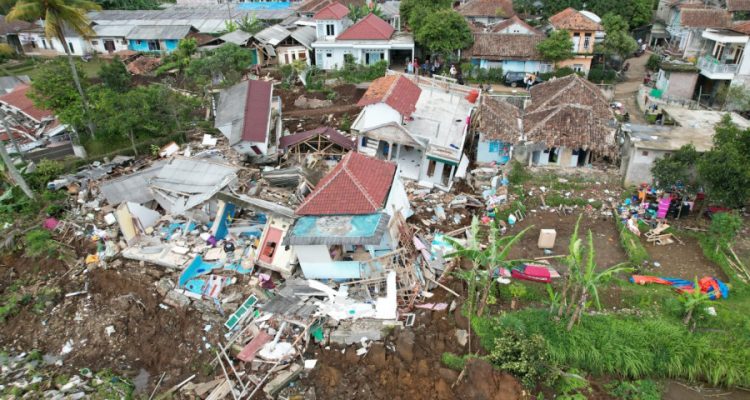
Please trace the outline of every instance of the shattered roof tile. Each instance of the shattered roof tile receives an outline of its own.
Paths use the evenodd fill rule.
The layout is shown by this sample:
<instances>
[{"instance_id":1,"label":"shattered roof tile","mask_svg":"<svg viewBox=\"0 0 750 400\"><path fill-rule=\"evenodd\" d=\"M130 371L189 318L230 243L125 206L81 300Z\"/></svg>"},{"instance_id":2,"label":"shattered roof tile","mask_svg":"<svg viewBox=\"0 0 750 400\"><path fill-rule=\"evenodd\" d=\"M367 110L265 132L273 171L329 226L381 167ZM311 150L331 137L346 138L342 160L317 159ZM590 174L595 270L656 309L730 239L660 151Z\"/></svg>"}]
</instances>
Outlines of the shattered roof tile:
<instances>
[{"instance_id":1,"label":"shattered roof tile","mask_svg":"<svg viewBox=\"0 0 750 400\"><path fill-rule=\"evenodd\" d=\"M321 180L313 191L296 210L296 215L345 215L372 214L383 208L391 187L396 169L396 165L390 162L376 159L354 152L349 152L330 173Z\"/></svg>"},{"instance_id":2,"label":"shattered roof tile","mask_svg":"<svg viewBox=\"0 0 750 400\"><path fill-rule=\"evenodd\" d=\"M9 93L0 96L0 102L7 104L19 110L38 122L41 122L43 119L52 117L55 115L50 111L37 108L34 104L32 100L28 97L28 93L31 88L30 84L23 84L17 86L14 90Z\"/></svg>"},{"instance_id":3,"label":"shattered roof tile","mask_svg":"<svg viewBox=\"0 0 750 400\"><path fill-rule=\"evenodd\" d=\"M379 78L371 83L368 89L359 101L357 105L361 107L382 102L388 105L400 113L404 116L410 116L416 109L417 102L421 93L421 89L414 83L407 78L400 75L392 75Z\"/></svg>"}]
</instances>

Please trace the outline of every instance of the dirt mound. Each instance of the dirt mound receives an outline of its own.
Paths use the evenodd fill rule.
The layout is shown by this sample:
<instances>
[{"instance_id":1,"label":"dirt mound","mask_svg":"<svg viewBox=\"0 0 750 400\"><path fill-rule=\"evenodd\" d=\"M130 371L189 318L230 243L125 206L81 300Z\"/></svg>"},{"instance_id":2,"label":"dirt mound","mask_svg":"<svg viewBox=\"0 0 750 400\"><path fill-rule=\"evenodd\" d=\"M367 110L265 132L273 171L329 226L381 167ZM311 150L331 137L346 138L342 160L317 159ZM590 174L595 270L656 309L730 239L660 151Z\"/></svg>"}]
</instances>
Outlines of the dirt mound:
<instances>
[{"instance_id":1,"label":"dirt mound","mask_svg":"<svg viewBox=\"0 0 750 400\"><path fill-rule=\"evenodd\" d=\"M473 359L468 361L465 368L464 377L456 388L456 392L461 394L461 398L465 400L511 400L520 399L523 394L523 390L517 381L510 375L495 370L490 363L482 360Z\"/></svg>"}]
</instances>

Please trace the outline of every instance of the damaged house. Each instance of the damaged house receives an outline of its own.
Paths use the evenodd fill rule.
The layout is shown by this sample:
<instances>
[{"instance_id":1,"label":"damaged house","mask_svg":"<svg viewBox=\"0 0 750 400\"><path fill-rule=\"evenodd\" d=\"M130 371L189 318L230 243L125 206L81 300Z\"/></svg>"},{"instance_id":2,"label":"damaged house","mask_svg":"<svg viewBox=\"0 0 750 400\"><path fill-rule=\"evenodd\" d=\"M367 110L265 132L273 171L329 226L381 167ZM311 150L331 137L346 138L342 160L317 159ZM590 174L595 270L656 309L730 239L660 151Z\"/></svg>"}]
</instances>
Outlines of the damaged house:
<instances>
[{"instance_id":1,"label":"damaged house","mask_svg":"<svg viewBox=\"0 0 750 400\"><path fill-rule=\"evenodd\" d=\"M400 177L415 180L426 186L449 190L459 165L462 161L464 144L470 120L475 104L467 99L470 90L465 87L451 84L435 79L419 78L418 84L412 81L413 77L396 73L378 79L373 82L358 103L363 109L353 123L351 130L358 135L358 152L385 160L397 161Z\"/></svg>"},{"instance_id":2,"label":"damaged house","mask_svg":"<svg viewBox=\"0 0 750 400\"><path fill-rule=\"evenodd\" d=\"M11 132L6 131L5 125L0 126L0 140L6 144L9 153L20 151L26 153L31 159L36 160L43 158L58 159L74 154L68 131L68 127L60 122L51 111L39 109L28 96L31 85L19 81L11 91L0 96L0 109L7 122L7 127ZM18 146L18 150L10 141L11 137Z\"/></svg>"},{"instance_id":3,"label":"damaged house","mask_svg":"<svg viewBox=\"0 0 750 400\"><path fill-rule=\"evenodd\" d=\"M273 83L261 80L247 80L239 83L221 92L216 109L215 127L227 138L231 147L240 154L249 155L266 155L274 152L277 144L276 142L281 135L282 124L281 119L281 99L273 96Z\"/></svg>"},{"instance_id":4,"label":"damaged house","mask_svg":"<svg viewBox=\"0 0 750 400\"><path fill-rule=\"evenodd\" d=\"M283 245L291 247L295 254L305 277L309 279L360 279L367 278L383 271L383 265L377 261L378 257L392 253L398 245L398 235L391 231L395 223L412 214L403 184L396 176L396 167L394 163L365 156L351 151L318 184L313 191L294 212L298 217L294 225L284 239ZM398 213L398 218L392 218Z\"/></svg>"},{"instance_id":5,"label":"damaged house","mask_svg":"<svg viewBox=\"0 0 750 400\"><path fill-rule=\"evenodd\" d=\"M524 110L517 113L510 104L502 104L502 100L483 100L476 128L478 132L477 162L507 162L511 156L529 165L571 167L585 166L591 163L595 156L617 157L615 138L618 126L607 100L598 87L577 74L573 74L531 87L531 102L526 105ZM520 114L520 128L517 122Z\"/></svg>"},{"instance_id":6,"label":"damaged house","mask_svg":"<svg viewBox=\"0 0 750 400\"><path fill-rule=\"evenodd\" d=\"M316 31L315 27L309 26L296 26L284 27L277 24L268 27L253 35L249 40L248 47L256 49L256 53L259 57L258 63L263 65L270 64L291 64L296 61L303 61L310 66L310 53L312 49L312 43L316 37Z\"/></svg>"}]
</instances>

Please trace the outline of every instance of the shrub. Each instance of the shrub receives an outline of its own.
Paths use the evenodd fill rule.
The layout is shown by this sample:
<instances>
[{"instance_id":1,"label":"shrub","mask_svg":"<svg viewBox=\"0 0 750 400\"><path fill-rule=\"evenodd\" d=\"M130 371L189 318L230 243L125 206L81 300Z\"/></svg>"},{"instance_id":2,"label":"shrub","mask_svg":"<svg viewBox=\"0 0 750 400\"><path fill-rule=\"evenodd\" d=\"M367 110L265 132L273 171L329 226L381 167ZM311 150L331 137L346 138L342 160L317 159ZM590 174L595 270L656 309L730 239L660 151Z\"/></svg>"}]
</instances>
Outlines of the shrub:
<instances>
[{"instance_id":1,"label":"shrub","mask_svg":"<svg viewBox=\"0 0 750 400\"><path fill-rule=\"evenodd\" d=\"M570 75L574 73L576 73L572 68L568 67L561 67L563 68L559 68L553 72L544 73L540 74L540 77L545 81L550 79L553 77L559 78Z\"/></svg>"},{"instance_id":2,"label":"shrub","mask_svg":"<svg viewBox=\"0 0 750 400\"><path fill-rule=\"evenodd\" d=\"M647 68L652 71L656 71L660 69L661 62L661 58L659 55L655 54L651 54L648 59L646 65Z\"/></svg>"},{"instance_id":3,"label":"shrub","mask_svg":"<svg viewBox=\"0 0 750 400\"><path fill-rule=\"evenodd\" d=\"M12 47L9 45L5 43L0 43L0 62L3 62L11 58L12 58L15 53Z\"/></svg>"},{"instance_id":4,"label":"shrub","mask_svg":"<svg viewBox=\"0 0 750 400\"><path fill-rule=\"evenodd\" d=\"M730 212L723 212L712 216L711 224L708 232L711 238L719 245L724 246L731 245L737 234L740 230L742 226L742 219L737 214Z\"/></svg>"},{"instance_id":5,"label":"shrub","mask_svg":"<svg viewBox=\"0 0 750 400\"><path fill-rule=\"evenodd\" d=\"M592 82L599 83L613 83L616 79L616 71L612 69L606 70L600 67L596 68L591 68L588 75L588 80Z\"/></svg>"},{"instance_id":6,"label":"shrub","mask_svg":"<svg viewBox=\"0 0 750 400\"><path fill-rule=\"evenodd\" d=\"M625 400L660 400L662 397L662 393L663 389L661 385L651 380L638 380L634 381L617 381L605 385L608 394L615 398Z\"/></svg>"},{"instance_id":7,"label":"shrub","mask_svg":"<svg viewBox=\"0 0 750 400\"><path fill-rule=\"evenodd\" d=\"M24 240L24 251L27 256L32 258L43 257L51 257L60 251L60 244L53 239L51 234L49 231L42 229L34 229L27 233Z\"/></svg>"},{"instance_id":8,"label":"shrub","mask_svg":"<svg viewBox=\"0 0 750 400\"><path fill-rule=\"evenodd\" d=\"M385 75L388 63L384 60L378 61L377 63L368 66L355 63L353 56L347 54L345 57L345 63L343 68L338 71L338 74L340 78L349 83L359 83L367 81L372 81Z\"/></svg>"},{"instance_id":9,"label":"shrub","mask_svg":"<svg viewBox=\"0 0 750 400\"><path fill-rule=\"evenodd\" d=\"M444 352L441 357L441 361L445 366L449 368L457 371L461 371L464 369L466 361L466 356L461 356L448 352Z\"/></svg>"},{"instance_id":10,"label":"shrub","mask_svg":"<svg viewBox=\"0 0 750 400\"><path fill-rule=\"evenodd\" d=\"M540 335L535 334L526 336L514 329L506 329L500 335L496 337L489 358L492 363L499 368L517 377L525 387L531 388L540 382L546 380L549 372L547 347L544 338Z\"/></svg>"},{"instance_id":11,"label":"shrub","mask_svg":"<svg viewBox=\"0 0 750 400\"><path fill-rule=\"evenodd\" d=\"M621 244L626 253L631 264L635 267L640 267L650 258L649 253L643 245L639 237L632 233L619 218L616 218L616 224L618 228Z\"/></svg>"},{"instance_id":12,"label":"shrub","mask_svg":"<svg viewBox=\"0 0 750 400\"><path fill-rule=\"evenodd\" d=\"M60 162L44 159L36 166L36 170L32 173L28 174L27 179L28 184L36 191L41 191L46 189L47 183L58 178L64 171L64 167Z\"/></svg>"},{"instance_id":13,"label":"shrub","mask_svg":"<svg viewBox=\"0 0 750 400\"><path fill-rule=\"evenodd\" d=\"M511 170L508 176L509 183L512 185L521 185L526 182L530 180L532 176L526 169L522 163L516 161L512 161Z\"/></svg>"}]
</instances>

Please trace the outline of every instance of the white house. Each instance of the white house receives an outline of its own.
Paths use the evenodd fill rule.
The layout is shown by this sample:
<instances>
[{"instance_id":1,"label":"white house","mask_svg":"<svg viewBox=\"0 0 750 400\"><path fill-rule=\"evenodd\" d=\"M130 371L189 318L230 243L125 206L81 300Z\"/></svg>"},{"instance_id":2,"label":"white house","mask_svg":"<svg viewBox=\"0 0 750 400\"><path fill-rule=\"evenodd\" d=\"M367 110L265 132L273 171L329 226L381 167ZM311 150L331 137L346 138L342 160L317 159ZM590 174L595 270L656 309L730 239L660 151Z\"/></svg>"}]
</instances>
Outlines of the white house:
<instances>
[{"instance_id":1,"label":"white house","mask_svg":"<svg viewBox=\"0 0 750 400\"><path fill-rule=\"evenodd\" d=\"M467 132L479 93L463 86L455 85L440 80L420 77L418 84L411 80L417 77L390 72L390 74L373 82L358 104L364 108L352 124L352 129L358 136L358 152L383 159L397 161L400 177L415 180L426 186L434 186L448 191L459 166L465 158L463 152ZM473 98L473 102L466 98Z\"/></svg>"},{"instance_id":2,"label":"white house","mask_svg":"<svg viewBox=\"0 0 750 400\"><path fill-rule=\"evenodd\" d=\"M47 38L42 27L36 27L31 29L19 32L18 36L25 54L30 55L52 55L65 54L64 48L61 42L56 38ZM78 56L82 56L91 53L91 46L88 40L83 39L73 32L66 29L64 33L71 54Z\"/></svg>"},{"instance_id":3,"label":"white house","mask_svg":"<svg viewBox=\"0 0 750 400\"><path fill-rule=\"evenodd\" d=\"M95 33L95 37L90 40L91 49L95 52L105 54L109 54L125 50L128 50L129 41L126 38L135 27L131 25L94 25L93 29Z\"/></svg>"},{"instance_id":4,"label":"white house","mask_svg":"<svg viewBox=\"0 0 750 400\"><path fill-rule=\"evenodd\" d=\"M398 32L387 22L371 13L353 25L348 16L348 9L337 1L318 11L313 18L316 25L316 40L311 44L315 52L315 64L322 69L335 69L343 67L346 55L351 55L355 63L371 65L383 60L390 64L394 61L400 63L407 59L412 59L414 55L414 41L412 36L405 32Z\"/></svg>"}]
</instances>

